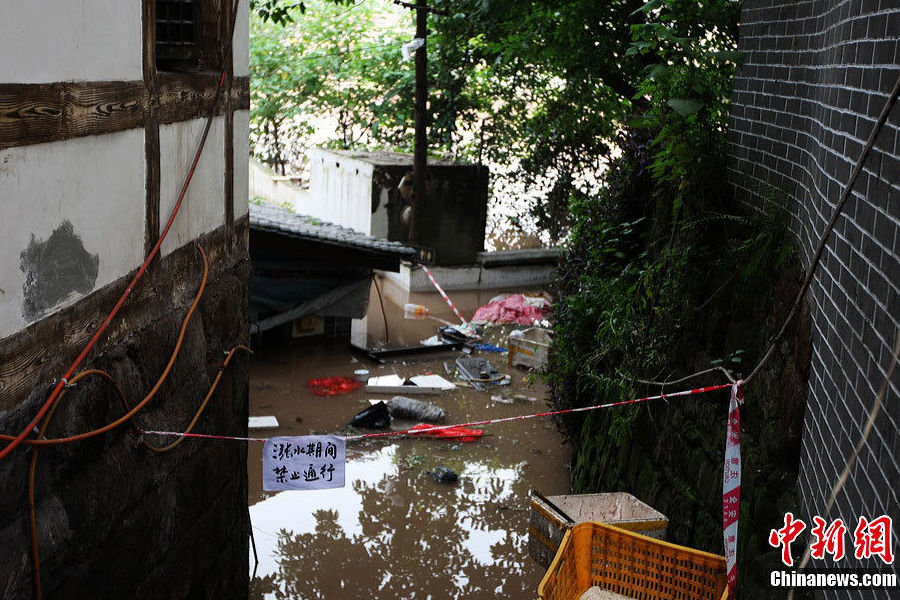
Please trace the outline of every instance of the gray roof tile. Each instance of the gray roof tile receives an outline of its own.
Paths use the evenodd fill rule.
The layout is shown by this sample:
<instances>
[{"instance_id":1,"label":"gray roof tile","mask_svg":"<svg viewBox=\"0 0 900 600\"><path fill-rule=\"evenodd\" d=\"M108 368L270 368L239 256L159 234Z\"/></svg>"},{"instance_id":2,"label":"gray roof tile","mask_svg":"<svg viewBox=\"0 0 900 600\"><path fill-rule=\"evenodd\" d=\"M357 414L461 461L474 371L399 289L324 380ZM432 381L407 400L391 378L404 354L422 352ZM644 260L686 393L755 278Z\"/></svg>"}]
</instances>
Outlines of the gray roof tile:
<instances>
[{"instance_id":1,"label":"gray roof tile","mask_svg":"<svg viewBox=\"0 0 900 600\"><path fill-rule=\"evenodd\" d=\"M321 241L325 243L397 256L406 259L414 258L415 250L398 242L385 240L360 233L350 228L338 225L312 217L293 213L281 207L263 203L259 204L251 203L249 207L250 225L252 229L274 232L297 238Z\"/></svg>"}]
</instances>

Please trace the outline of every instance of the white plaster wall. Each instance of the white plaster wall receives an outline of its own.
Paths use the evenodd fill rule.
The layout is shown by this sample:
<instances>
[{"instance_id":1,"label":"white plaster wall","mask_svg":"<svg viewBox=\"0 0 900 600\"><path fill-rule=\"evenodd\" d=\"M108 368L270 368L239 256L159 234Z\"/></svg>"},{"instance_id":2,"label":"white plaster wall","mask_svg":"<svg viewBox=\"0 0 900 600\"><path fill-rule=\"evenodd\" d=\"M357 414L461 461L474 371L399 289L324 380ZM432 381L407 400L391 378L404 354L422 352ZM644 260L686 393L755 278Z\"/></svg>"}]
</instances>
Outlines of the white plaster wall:
<instances>
[{"instance_id":1,"label":"white plaster wall","mask_svg":"<svg viewBox=\"0 0 900 600\"><path fill-rule=\"evenodd\" d=\"M233 47L233 76L238 77L249 76L249 0L241 0L238 10L238 15L235 24Z\"/></svg>"},{"instance_id":2,"label":"white plaster wall","mask_svg":"<svg viewBox=\"0 0 900 600\"><path fill-rule=\"evenodd\" d=\"M233 142L234 164L233 180L234 188L233 196L234 208L233 212L235 221L248 213L249 185L249 111L234 111L233 132L234 138Z\"/></svg>"},{"instance_id":3,"label":"white plaster wall","mask_svg":"<svg viewBox=\"0 0 900 600\"><path fill-rule=\"evenodd\" d=\"M309 192L287 181L273 179L272 172L253 157L249 161L249 190L248 197L255 200L261 199L271 204L282 206L289 204L292 211L299 212L297 207L306 204Z\"/></svg>"},{"instance_id":4,"label":"white plaster wall","mask_svg":"<svg viewBox=\"0 0 900 600\"><path fill-rule=\"evenodd\" d=\"M308 200L302 205L296 207L297 212L349 227L368 235L372 235L372 215L371 211L373 164L349 158L320 149L314 149L310 155L310 192Z\"/></svg>"},{"instance_id":5,"label":"white plaster wall","mask_svg":"<svg viewBox=\"0 0 900 600\"><path fill-rule=\"evenodd\" d=\"M141 2L136 0L0 0L0 83L46 83L59 81L142 80L142 39ZM246 32L240 39L246 44Z\"/></svg>"},{"instance_id":6,"label":"white plaster wall","mask_svg":"<svg viewBox=\"0 0 900 600\"><path fill-rule=\"evenodd\" d=\"M162 255L166 255L204 234L213 230L224 224L224 117L216 117L213 122L202 154L181 207L172 227L162 245ZM191 164L207 119L197 119L189 121L160 126L160 234L163 229L177 200L180 189Z\"/></svg>"},{"instance_id":7,"label":"white plaster wall","mask_svg":"<svg viewBox=\"0 0 900 600\"><path fill-rule=\"evenodd\" d=\"M70 221L88 253L99 255L98 275L94 286L95 290L114 281L140 265L143 251L145 211L145 171L143 129L10 149L0 151L0 289L0 339L28 326L22 314L24 274L20 267L22 251L28 247L32 236L45 241L64 220ZM69 305L82 296L75 293L49 311L48 315Z\"/></svg>"},{"instance_id":8,"label":"white plaster wall","mask_svg":"<svg viewBox=\"0 0 900 600\"><path fill-rule=\"evenodd\" d=\"M429 269L445 291L468 290L495 290L500 291L533 287L542 287L554 282L556 267L548 265L527 265L486 268L476 265L472 266L446 267L430 266ZM433 292L434 288L424 271L403 262L399 273L387 272L379 272L386 278L406 293ZM407 301L407 297L399 296L390 298L395 303L402 304ZM390 297L390 292L384 292Z\"/></svg>"}]
</instances>

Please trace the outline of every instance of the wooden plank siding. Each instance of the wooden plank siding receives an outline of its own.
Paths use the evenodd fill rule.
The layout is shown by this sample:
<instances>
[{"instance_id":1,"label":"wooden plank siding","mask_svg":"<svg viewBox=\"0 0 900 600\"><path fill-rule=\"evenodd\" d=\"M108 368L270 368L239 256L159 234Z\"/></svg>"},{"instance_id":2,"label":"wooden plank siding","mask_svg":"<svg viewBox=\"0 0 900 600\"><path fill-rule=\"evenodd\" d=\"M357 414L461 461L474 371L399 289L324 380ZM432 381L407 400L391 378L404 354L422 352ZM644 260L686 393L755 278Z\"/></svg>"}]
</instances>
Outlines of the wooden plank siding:
<instances>
[{"instance_id":1,"label":"wooden plank siding","mask_svg":"<svg viewBox=\"0 0 900 600\"><path fill-rule=\"evenodd\" d=\"M224 161L225 167L224 180L224 212L226 225L230 226L234 221L234 103L232 95L234 86L233 75L234 58L233 47L233 37L231 33L233 24L233 14L226 3L221 12L223 16L222 25L222 33L223 39L231 39L232 43L227 44L227 53L225 57L226 85L224 101L225 117L224 130Z\"/></svg>"},{"instance_id":2,"label":"wooden plank siding","mask_svg":"<svg viewBox=\"0 0 900 600\"><path fill-rule=\"evenodd\" d=\"M145 207L144 256L149 255L159 238L160 224L160 192L161 179L159 123L159 103L149 102L144 123L145 141L145 188L146 192ZM142 29L143 33L142 60L142 70L143 80L149 98L159 98L159 85L156 64L156 18L157 0L142 0Z\"/></svg>"},{"instance_id":3,"label":"wooden plank siding","mask_svg":"<svg viewBox=\"0 0 900 600\"><path fill-rule=\"evenodd\" d=\"M110 133L144 127L152 105L158 106L160 124L174 123L207 116L214 97L219 75L208 73L159 73L159 97L151 101L151 95L144 81L114 82L63 82L44 84L0 84L0 149L58 141L85 136ZM231 98L233 110L249 110L249 77L235 78ZM224 114L223 103L217 113Z\"/></svg>"}]
</instances>

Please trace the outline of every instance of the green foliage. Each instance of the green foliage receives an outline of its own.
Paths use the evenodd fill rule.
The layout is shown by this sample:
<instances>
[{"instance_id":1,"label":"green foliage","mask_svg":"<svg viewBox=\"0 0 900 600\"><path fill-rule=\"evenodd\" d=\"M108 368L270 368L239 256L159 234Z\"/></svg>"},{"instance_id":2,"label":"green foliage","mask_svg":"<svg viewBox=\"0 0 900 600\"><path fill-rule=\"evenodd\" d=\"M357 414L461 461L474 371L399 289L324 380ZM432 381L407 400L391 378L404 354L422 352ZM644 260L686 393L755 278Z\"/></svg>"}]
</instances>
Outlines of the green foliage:
<instances>
[{"instance_id":1,"label":"green foliage","mask_svg":"<svg viewBox=\"0 0 900 600\"><path fill-rule=\"evenodd\" d=\"M686 48L702 59L696 71L710 77L705 63L713 60L712 52L733 50L740 4L735 0L667 0L646 3L642 0L606 0L598 3L579 0L439 0L435 3L453 16L434 20L437 34L428 51L439 96L433 100L432 138L455 153L504 165L516 165L509 175L538 195L535 213L541 226L558 239L570 224L568 209L570 201L597 193L603 173L616 152L616 142L623 128L640 116L654 127L685 128L683 124L669 124L663 110L687 120L705 109L696 103L707 98L706 111L717 111L731 77L727 69L716 82L696 82L698 91L684 96L676 89L688 84L687 66L692 64ZM671 163L690 163L689 151L672 140L667 128L659 142L671 158L660 157ZM655 82L650 73L662 76L658 65L671 66L670 82ZM666 165L660 166L660 176L669 171Z\"/></svg>"},{"instance_id":2,"label":"green foliage","mask_svg":"<svg viewBox=\"0 0 900 600\"><path fill-rule=\"evenodd\" d=\"M281 0L250 0L250 8L255 16L265 21L271 21L279 24L293 22L293 11L305 12L305 2L295 1L282 2Z\"/></svg>"},{"instance_id":3,"label":"green foliage","mask_svg":"<svg viewBox=\"0 0 900 600\"><path fill-rule=\"evenodd\" d=\"M321 139L313 137L318 127L330 123L336 129L325 141L338 148L373 147L410 147L411 140L413 71L410 64L401 64L400 46L407 38L395 25L396 13L382 3L357 3L348 8L327 0L308 0L303 4L275 4L280 13L270 13L264 18L254 13L251 19L251 140L256 156L283 174L300 167L310 146ZM387 22L383 27L373 26L373 22Z\"/></svg>"},{"instance_id":4,"label":"green foliage","mask_svg":"<svg viewBox=\"0 0 900 600\"><path fill-rule=\"evenodd\" d=\"M277 24L283 24L294 22L296 12L303 14L306 10L306 2L295 0L249 0L249 6L252 14L264 21L270 21ZM329 0L336 4L352 4L354 0ZM363 2L367 0L360 0Z\"/></svg>"},{"instance_id":5,"label":"green foliage","mask_svg":"<svg viewBox=\"0 0 900 600\"><path fill-rule=\"evenodd\" d=\"M687 197L696 205L706 203L706 195L711 191L718 193L717 186L709 183L711 171L716 171L723 155L733 75L741 56L736 50L736 39L728 28L719 29L720 24L714 21L730 3L663 2L648 2L643 9L649 21L631 27L633 41L626 54L653 59L644 68L644 77L638 85L637 97L646 100L646 109L631 121L631 126L647 128L655 134L652 144L655 149L651 171L661 190L669 190L673 185L677 191L672 199L674 207L679 207ZM685 21L685 10L696 20L708 18L710 26L703 28L678 27ZM704 8L713 10L710 14L701 12ZM724 16L735 16L729 12L724 12Z\"/></svg>"},{"instance_id":6,"label":"green foliage","mask_svg":"<svg viewBox=\"0 0 900 600\"><path fill-rule=\"evenodd\" d=\"M757 276L751 272L771 263L771 252L781 239L771 227L748 229L745 218L728 215L725 163L726 128L733 73L739 57L735 51L738 3L727 0L699 3L692 0L656 0L649 2L604 3L621 26L609 28L605 35L615 35L597 47L612 53L615 59L595 57L589 50L576 61L597 60L600 76L616 68L632 90L619 89L616 147L621 154L609 163L599 193L570 196L571 230L564 267L560 270L556 333L549 372L559 403L577 405L626 399L635 389L617 382L651 378L680 367L678 360L692 342L683 337L699 319L697 310L720 285L709 273L724 272L733 278L735 269L742 269L746 282ZM633 417L614 415L604 422L604 434L621 441ZM713 363L740 369L744 350L731 349ZM615 41L625 50L621 56L604 44ZM722 223L733 224L728 232Z\"/></svg>"}]
</instances>

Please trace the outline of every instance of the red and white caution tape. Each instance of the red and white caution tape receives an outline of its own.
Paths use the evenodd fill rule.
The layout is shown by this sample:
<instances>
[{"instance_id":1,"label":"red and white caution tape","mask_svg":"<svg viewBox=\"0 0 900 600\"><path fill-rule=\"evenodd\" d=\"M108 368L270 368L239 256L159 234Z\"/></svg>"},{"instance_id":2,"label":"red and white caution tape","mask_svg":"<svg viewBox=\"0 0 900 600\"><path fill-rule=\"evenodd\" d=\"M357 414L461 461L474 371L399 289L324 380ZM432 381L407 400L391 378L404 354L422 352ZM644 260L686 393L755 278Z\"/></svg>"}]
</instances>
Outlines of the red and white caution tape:
<instances>
[{"instance_id":1,"label":"red and white caution tape","mask_svg":"<svg viewBox=\"0 0 900 600\"><path fill-rule=\"evenodd\" d=\"M449 306L461 322L464 327L468 325L468 322L463 317L449 297L438 283L432 274L426 266L422 264L418 265L421 267L433 285Z\"/></svg>"},{"instance_id":2,"label":"red and white caution tape","mask_svg":"<svg viewBox=\"0 0 900 600\"><path fill-rule=\"evenodd\" d=\"M140 434L146 434L166 436L182 437L208 439L234 441L248 441L265 443L270 438L263 438L241 437L216 435L192 433L145 430L140 430Z\"/></svg>"},{"instance_id":3,"label":"red and white caution tape","mask_svg":"<svg viewBox=\"0 0 900 600\"><path fill-rule=\"evenodd\" d=\"M729 598L736 598L735 591L737 575L736 568L737 542L739 514L741 469L740 443L741 439L739 406L743 399L742 382L738 381L732 385L731 397L729 407L725 453L725 462L723 476L723 530L726 565L728 578Z\"/></svg>"},{"instance_id":4,"label":"red and white caution tape","mask_svg":"<svg viewBox=\"0 0 900 600\"><path fill-rule=\"evenodd\" d=\"M516 416L450 425L438 425L425 428L413 428L402 430L364 434L344 437L348 441L371 438L405 435L415 435L435 431L460 427L482 426L515 421L583 412L656 400L700 394L732 387L732 384L718 385L623 401L592 406ZM212 439L265 442L267 438L254 438L219 436L200 434L159 431L144 431L140 433L184 437L192 437Z\"/></svg>"}]
</instances>

